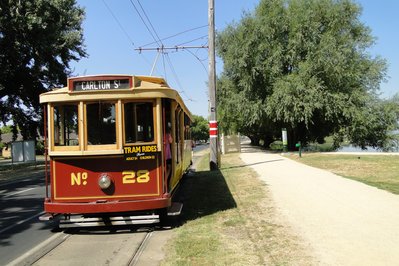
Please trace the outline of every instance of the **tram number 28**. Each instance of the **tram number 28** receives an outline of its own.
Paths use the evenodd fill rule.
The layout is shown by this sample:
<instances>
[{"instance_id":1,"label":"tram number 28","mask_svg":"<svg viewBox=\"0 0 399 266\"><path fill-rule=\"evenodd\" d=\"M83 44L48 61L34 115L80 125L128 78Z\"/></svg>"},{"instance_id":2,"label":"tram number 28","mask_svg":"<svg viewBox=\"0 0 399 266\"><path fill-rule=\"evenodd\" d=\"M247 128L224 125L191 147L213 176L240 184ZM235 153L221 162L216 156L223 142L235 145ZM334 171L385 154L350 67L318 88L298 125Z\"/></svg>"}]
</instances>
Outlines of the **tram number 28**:
<instances>
[{"instance_id":1,"label":"tram number 28","mask_svg":"<svg viewBox=\"0 0 399 266\"><path fill-rule=\"evenodd\" d=\"M144 183L148 183L150 180L149 170L139 170L137 171L123 171L122 174L122 183L125 184ZM88 176L89 176L87 172L80 172L76 173L71 173L71 184L72 186L76 185L80 186L81 185L86 186L88 182Z\"/></svg>"},{"instance_id":2,"label":"tram number 28","mask_svg":"<svg viewBox=\"0 0 399 266\"><path fill-rule=\"evenodd\" d=\"M137 172L133 171L126 171L122 172L122 183L125 184L141 183L148 183L150 180L149 171L147 170L138 170Z\"/></svg>"}]
</instances>

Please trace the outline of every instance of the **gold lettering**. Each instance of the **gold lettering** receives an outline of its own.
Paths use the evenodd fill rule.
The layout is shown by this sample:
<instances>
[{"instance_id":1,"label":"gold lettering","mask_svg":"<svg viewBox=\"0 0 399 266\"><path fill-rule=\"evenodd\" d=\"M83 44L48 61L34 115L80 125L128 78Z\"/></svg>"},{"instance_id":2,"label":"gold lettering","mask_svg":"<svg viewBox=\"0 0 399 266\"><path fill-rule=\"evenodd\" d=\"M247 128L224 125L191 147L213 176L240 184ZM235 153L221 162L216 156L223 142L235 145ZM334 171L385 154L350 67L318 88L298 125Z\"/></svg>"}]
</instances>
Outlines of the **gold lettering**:
<instances>
[{"instance_id":1,"label":"gold lettering","mask_svg":"<svg viewBox=\"0 0 399 266\"><path fill-rule=\"evenodd\" d=\"M71 174L71 184L72 186L76 184L79 185L81 184L81 173L76 173L78 174L72 173Z\"/></svg>"},{"instance_id":2,"label":"gold lettering","mask_svg":"<svg viewBox=\"0 0 399 266\"><path fill-rule=\"evenodd\" d=\"M122 183L125 184L133 184L137 182L138 183L148 183L150 180L150 172L147 170L138 170L137 172L133 171L123 171L122 174Z\"/></svg>"},{"instance_id":3,"label":"gold lettering","mask_svg":"<svg viewBox=\"0 0 399 266\"><path fill-rule=\"evenodd\" d=\"M87 185L88 174L87 172L79 173L81 172L75 173L72 172L70 176L71 176L71 186L77 185L80 186L81 184L86 185ZM82 181L83 179L83 183Z\"/></svg>"},{"instance_id":4,"label":"gold lettering","mask_svg":"<svg viewBox=\"0 0 399 266\"><path fill-rule=\"evenodd\" d=\"M148 170L141 170L137 171L137 182L140 183L148 183L150 179L149 172Z\"/></svg>"},{"instance_id":5,"label":"gold lettering","mask_svg":"<svg viewBox=\"0 0 399 266\"><path fill-rule=\"evenodd\" d=\"M122 173L122 180L123 184L132 184L136 182L135 177L135 172L133 171L125 171L123 172Z\"/></svg>"},{"instance_id":6,"label":"gold lettering","mask_svg":"<svg viewBox=\"0 0 399 266\"><path fill-rule=\"evenodd\" d=\"M87 172L84 172L82 173L83 185L87 185L87 180L88 176Z\"/></svg>"}]
</instances>

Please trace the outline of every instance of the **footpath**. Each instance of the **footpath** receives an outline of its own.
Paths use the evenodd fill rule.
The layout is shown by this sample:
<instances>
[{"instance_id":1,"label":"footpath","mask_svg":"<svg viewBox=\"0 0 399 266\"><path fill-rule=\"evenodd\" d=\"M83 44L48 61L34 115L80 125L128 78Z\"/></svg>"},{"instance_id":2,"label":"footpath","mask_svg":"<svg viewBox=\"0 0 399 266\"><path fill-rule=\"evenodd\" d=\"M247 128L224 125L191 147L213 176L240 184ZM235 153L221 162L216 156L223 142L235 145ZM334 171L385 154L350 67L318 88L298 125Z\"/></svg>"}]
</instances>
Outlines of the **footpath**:
<instances>
[{"instance_id":1,"label":"footpath","mask_svg":"<svg viewBox=\"0 0 399 266\"><path fill-rule=\"evenodd\" d=\"M272 154L259 150L243 148L240 157L246 165L252 167L266 184L271 192L279 213L302 239L320 265L399 265L399 196L361 183L340 177L327 171L307 166L276 154Z\"/></svg>"}]
</instances>

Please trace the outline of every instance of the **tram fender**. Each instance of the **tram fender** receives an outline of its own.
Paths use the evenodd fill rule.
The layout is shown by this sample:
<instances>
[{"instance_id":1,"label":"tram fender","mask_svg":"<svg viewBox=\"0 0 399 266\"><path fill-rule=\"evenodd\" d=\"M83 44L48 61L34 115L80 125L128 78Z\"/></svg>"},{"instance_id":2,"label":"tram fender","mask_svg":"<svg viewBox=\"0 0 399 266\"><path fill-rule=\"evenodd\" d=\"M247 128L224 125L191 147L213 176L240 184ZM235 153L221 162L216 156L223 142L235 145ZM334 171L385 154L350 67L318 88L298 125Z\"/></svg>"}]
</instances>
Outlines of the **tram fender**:
<instances>
[{"instance_id":1,"label":"tram fender","mask_svg":"<svg viewBox=\"0 0 399 266\"><path fill-rule=\"evenodd\" d=\"M49 213L79 213L83 214L88 213L94 213L117 212L124 212L144 210L157 209L166 208L171 206L171 200L170 196L161 198L145 200L129 201L110 201L78 203L68 202L45 202L45 211Z\"/></svg>"}]
</instances>

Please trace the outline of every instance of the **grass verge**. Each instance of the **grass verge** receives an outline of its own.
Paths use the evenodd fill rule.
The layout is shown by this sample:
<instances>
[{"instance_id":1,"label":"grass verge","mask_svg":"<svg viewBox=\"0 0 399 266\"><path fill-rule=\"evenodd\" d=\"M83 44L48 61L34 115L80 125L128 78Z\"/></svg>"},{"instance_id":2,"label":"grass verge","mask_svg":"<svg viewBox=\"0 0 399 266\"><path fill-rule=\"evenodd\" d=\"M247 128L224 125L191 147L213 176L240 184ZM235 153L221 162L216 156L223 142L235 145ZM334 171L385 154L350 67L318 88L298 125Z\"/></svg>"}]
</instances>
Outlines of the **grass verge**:
<instances>
[{"instance_id":1,"label":"grass verge","mask_svg":"<svg viewBox=\"0 0 399 266\"><path fill-rule=\"evenodd\" d=\"M181 218L181 226L175 229L175 236L166 247L166 258L161 265L290 265L294 264L311 265L311 260L306 250L302 248L300 240L281 222L280 217L276 215L276 211L266 185L258 179L256 173L244 165L236 153L222 156L222 168L218 171L208 171L209 155L204 157L197 168L197 172L186 179L183 185L184 207Z\"/></svg>"},{"instance_id":2,"label":"grass verge","mask_svg":"<svg viewBox=\"0 0 399 266\"><path fill-rule=\"evenodd\" d=\"M296 155L291 155L288 157L308 165L327 170L341 176L362 182L375 187L386 190L395 194L399 194L399 157L391 155L383 156L385 155L340 155L326 154L311 153L307 154L303 154L302 158L300 158Z\"/></svg>"}]
</instances>

